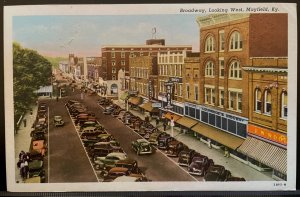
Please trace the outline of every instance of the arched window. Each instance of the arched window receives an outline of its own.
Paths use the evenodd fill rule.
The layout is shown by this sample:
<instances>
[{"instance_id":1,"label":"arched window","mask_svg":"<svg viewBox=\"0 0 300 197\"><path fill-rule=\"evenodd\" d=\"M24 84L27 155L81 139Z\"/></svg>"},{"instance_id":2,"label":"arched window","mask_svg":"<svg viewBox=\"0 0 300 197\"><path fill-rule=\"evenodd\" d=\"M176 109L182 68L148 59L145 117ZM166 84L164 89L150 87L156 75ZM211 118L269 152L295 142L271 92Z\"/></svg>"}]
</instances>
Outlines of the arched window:
<instances>
[{"instance_id":1,"label":"arched window","mask_svg":"<svg viewBox=\"0 0 300 197\"><path fill-rule=\"evenodd\" d=\"M262 94L261 96L261 90L260 89L256 89L255 92L255 111L260 112L261 112L261 98Z\"/></svg>"},{"instance_id":2,"label":"arched window","mask_svg":"<svg viewBox=\"0 0 300 197\"><path fill-rule=\"evenodd\" d=\"M235 61L231 63L229 73L229 78L234 79L242 79L242 71L240 65L241 64L237 61Z\"/></svg>"},{"instance_id":3,"label":"arched window","mask_svg":"<svg viewBox=\"0 0 300 197\"><path fill-rule=\"evenodd\" d=\"M242 49L243 45L243 43L240 33L238 31L234 31L231 35L230 40L230 50L238 50Z\"/></svg>"},{"instance_id":4,"label":"arched window","mask_svg":"<svg viewBox=\"0 0 300 197\"><path fill-rule=\"evenodd\" d=\"M207 62L205 69L205 76L213 77L214 75L214 65L212 61L208 61L210 62Z\"/></svg>"},{"instance_id":5,"label":"arched window","mask_svg":"<svg viewBox=\"0 0 300 197\"><path fill-rule=\"evenodd\" d=\"M211 36L210 36L206 39L205 44L205 52L210 52L214 51L214 38Z\"/></svg>"},{"instance_id":6,"label":"arched window","mask_svg":"<svg viewBox=\"0 0 300 197\"><path fill-rule=\"evenodd\" d=\"M265 114L269 114L270 116L272 108L271 99L271 94L270 90L266 90L264 94L264 112Z\"/></svg>"},{"instance_id":7,"label":"arched window","mask_svg":"<svg viewBox=\"0 0 300 197\"><path fill-rule=\"evenodd\" d=\"M285 92L282 92L281 99L281 117L283 118L287 118L288 113L288 109L287 105L288 101L287 92L283 91Z\"/></svg>"}]
</instances>

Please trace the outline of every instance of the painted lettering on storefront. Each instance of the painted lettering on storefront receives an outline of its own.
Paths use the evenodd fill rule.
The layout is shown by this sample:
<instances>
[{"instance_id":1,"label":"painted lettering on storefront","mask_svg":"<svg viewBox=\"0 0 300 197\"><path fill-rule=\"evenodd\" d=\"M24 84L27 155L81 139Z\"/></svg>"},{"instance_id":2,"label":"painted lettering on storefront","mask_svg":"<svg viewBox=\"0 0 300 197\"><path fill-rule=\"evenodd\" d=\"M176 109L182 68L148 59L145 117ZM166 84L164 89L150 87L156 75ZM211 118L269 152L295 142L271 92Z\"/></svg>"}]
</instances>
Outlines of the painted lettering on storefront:
<instances>
[{"instance_id":1,"label":"painted lettering on storefront","mask_svg":"<svg viewBox=\"0 0 300 197\"><path fill-rule=\"evenodd\" d=\"M274 131L263 128L254 125L250 125L249 123L248 128L248 133L256 136L261 137L279 144L285 145L286 147L287 143L287 136L284 134L279 133Z\"/></svg>"}]
</instances>

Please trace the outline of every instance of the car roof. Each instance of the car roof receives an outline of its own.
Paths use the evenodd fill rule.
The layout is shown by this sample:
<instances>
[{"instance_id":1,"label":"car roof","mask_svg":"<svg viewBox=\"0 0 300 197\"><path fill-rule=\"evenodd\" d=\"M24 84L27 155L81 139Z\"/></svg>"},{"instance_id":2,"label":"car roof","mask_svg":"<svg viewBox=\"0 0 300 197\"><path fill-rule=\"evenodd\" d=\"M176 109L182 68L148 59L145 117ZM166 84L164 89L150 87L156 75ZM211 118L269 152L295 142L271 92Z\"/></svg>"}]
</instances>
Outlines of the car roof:
<instances>
[{"instance_id":1,"label":"car roof","mask_svg":"<svg viewBox=\"0 0 300 197\"><path fill-rule=\"evenodd\" d=\"M125 153L117 152L114 152L110 153L106 156L122 156L120 157L125 156L126 158L126 154Z\"/></svg>"},{"instance_id":2,"label":"car roof","mask_svg":"<svg viewBox=\"0 0 300 197\"><path fill-rule=\"evenodd\" d=\"M110 169L109 172L124 172L128 171L128 168L120 167L114 167Z\"/></svg>"},{"instance_id":3,"label":"car roof","mask_svg":"<svg viewBox=\"0 0 300 197\"><path fill-rule=\"evenodd\" d=\"M142 138L142 139L135 140L138 141L136 142L143 143L141 142L149 143L147 140Z\"/></svg>"},{"instance_id":4,"label":"car roof","mask_svg":"<svg viewBox=\"0 0 300 197\"><path fill-rule=\"evenodd\" d=\"M93 130L97 128L95 127L88 127L84 128L84 130Z\"/></svg>"}]
</instances>

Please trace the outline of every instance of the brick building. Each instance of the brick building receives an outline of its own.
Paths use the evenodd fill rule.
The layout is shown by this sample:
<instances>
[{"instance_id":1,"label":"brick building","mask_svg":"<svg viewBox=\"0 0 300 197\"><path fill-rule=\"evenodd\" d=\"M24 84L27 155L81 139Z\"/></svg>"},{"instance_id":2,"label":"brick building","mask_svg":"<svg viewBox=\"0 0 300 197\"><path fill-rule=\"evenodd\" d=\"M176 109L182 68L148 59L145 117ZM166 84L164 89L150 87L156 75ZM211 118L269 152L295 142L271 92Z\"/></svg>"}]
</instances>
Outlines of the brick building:
<instances>
[{"instance_id":1,"label":"brick building","mask_svg":"<svg viewBox=\"0 0 300 197\"><path fill-rule=\"evenodd\" d=\"M101 57L88 57L86 58L87 64L87 76L89 80L94 81L98 81L99 75L99 74L101 71L101 66L102 60L101 62Z\"/></svg>"},{"instance_id":2,"label":"brick building","mask_svg":"<svg viewBox=\"0 0 300 197\"><path fill-rule=\"evenodd\" d=\"M105 80L115 80L118 78L117 71L121 69L124 69L127 76L129 75L129 60L131 57L146 56L155 56L158 52L163 51L180 51L184 50L191 51L192 47L189 45L172 45L168 46L164 45L166 40L162 39L151 39L146 41L147 45L114 45L104 46L101 48L102 58L102 68L100 77L101 77Z\"/></svg>"}]
</instances>

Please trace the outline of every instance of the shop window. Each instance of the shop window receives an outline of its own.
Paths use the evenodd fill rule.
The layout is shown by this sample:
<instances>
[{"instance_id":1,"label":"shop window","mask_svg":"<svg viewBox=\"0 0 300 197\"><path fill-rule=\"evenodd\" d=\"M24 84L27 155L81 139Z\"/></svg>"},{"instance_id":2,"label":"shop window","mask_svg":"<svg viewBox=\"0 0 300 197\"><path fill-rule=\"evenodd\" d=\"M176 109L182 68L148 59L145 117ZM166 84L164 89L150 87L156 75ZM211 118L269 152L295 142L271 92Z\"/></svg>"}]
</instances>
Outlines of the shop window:
<instances>
[{"instance_id":1,"label":"shop window","mask_svg":"<svg viewBox=\"0 0 300 197\"><path fill-rule=\"evenodd\" d=\"M205 69L205 76L208 77L214 77L214 65L212 61L208 61L210 62L207 62Z\"/></svg>"},{"instance_id":2,"label":"shop window","mask_svg":"<svg viewBox=\"0 0 300 197\"><path fill-rule=\"evenodd\" d=\"M196 119L200 120L198 119L200 119L200 110L198 109L196 109Z\"/></svg>"},{"instance_id":3,"label":"shop window","mask_svg":"<svg viewBox=\"0 0 300 197\"><path fill-rule=\"evenodd\" d=\"M223 130L227 130L227 119L223 117L222 118L222 128Z\"/></svg>"},{"instance_id":4,"label":"shop window","mask_svg":"<svg viewBox=\"0 0 300 197\"><path fill-rule=\"evenodd\" d=\"M244 124L237 122L237 135L244 137L248 136L247 135L247 128L246 124Z\"/></svg>"},{"instance_id":5,"label":"shop window","mask_svg":"<svg viewBox=\"0 0 300 197\"><path fill-rule=\"evenodd\" d=\"M209 114L209 124L215 126L215 115L213 114Z\"/></svg>"},{"instance_id":6,"label":"shop window","mask_svg":"<svg viewBox=\"0 0 300 197\"><path fill-rule=\"evenodd\" d=\"M235 61L231 63L229 71L230 75L229 78L232 79L242 79L242 71L240 65L241 64L237 61Z\"/></svg>"},{"instance_id":7,"label":"shop window","mask_svg":"<svg viewBox=\"0 0 300 197\"><path fill-rule=\"evenodd\" d=\"M190 107L189 110L189 115L194 118L195 118L195 108Z\"/></svg>"},{"instance_id":8,"label":"shop window","mask_svg":"<svg viewBox=\"0 0 300 197\"><path fill-rule=\"evenodd\" d=\"M261 112L261 93L260 89L256 89L255 92L255 111L257 112Z\"/></svg>"},{"instance_id":9,"label":"shop window","mask_svg":"<svg viewBox=\"0 0 300 197\"><path fill-rule=\"evenodd\" d=\"M221 128L221 117L220 116L216 116L216 122L215 126L219 128Z\"/></svg>"},{"instance_id":10,"label":"shop window","mask_svg":"<svg viewBox=\"0 0 300 197\"><path fill-rule=\"evenodd\" d=\"M283 92L281 98L281 117L283 118L287 118L288 114L288 105L287 107L288 101L287 92Z\"/></svg>"},{"instance_id":11,"label":"shop window","mask_svg":"<svg viewBox=\"0 0 300 197\"><path fill-rule=\"evenodd\" d=\"M188 115L189 113L189 111L188 108L189 110L188 106L185 106L185 115Z\"/></svg>"},{"instance_id":12,"label":"shop window","mask_svg":"<svg viewBox=\"0 0 300 197\"><path fill-rule=\"evenodd\" d=\"M236 122L232 120L228 119L228 131L232 133L236 133Z\"/></svg>"},{"instance_id":13,"label":"shop window","mask_svg":"<svg viewBox=\"0 0 300 197\"><path fill-rule=\"evenodd\" d=\"M206 123L208 123L208 113L207 112L201 111L201 121L202 121Z\"/></svg>"},{"instance_id":14,"label":"shop window","mask_svg":"<svg viewBox=\"0 0 300 197\"><path fill-rule=\"evenodd\" d=\"M234 31L231 35L230 40L230 51L239 50L241 50L243 46L243 42L240 34L238 31Z\"/></svg>"},{"instance_id":15,"label":"shop window","mask_svg":"<svg viewBox=\"0 0 300 197\"><path fill-rule=\"evenodd\" d=\"M266 90L264 96L265 94L265 98L264 113L270 115L271 115L271 109L272 105L271 102L271 94L270 90Z\"/></svg>"},{"instance_id":16,"label":"shop window","mask_svg":"<svg viewBox=\"0 0 300 197\"><path fill-rule=\"evenodd\" d=\"M205 52L213 52L214 50L214 38L211 36L210 36L206 39L205 44Z\"/></svg>"}]
</instances>

